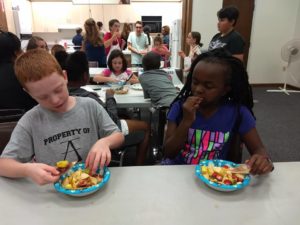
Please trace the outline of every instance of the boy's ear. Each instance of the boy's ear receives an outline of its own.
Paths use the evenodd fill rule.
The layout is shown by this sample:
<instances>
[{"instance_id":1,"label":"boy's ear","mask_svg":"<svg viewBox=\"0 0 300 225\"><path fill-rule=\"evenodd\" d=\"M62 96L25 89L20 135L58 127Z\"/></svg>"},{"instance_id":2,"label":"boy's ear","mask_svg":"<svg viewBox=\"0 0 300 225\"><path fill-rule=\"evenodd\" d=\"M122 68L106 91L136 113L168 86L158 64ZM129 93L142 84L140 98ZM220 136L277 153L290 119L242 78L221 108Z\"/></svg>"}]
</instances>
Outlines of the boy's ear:
<instances>
[{"instance_id":1,"label":"boy's ear","mask_svg":"<svg viewBox=\"0 0 300 225\"><path fill-rule=\"evenodd\" d=\"M68 82L68 80L67 71L65 70L63 70L63 75L64 79Z\"/></svg>"}]
</instances>

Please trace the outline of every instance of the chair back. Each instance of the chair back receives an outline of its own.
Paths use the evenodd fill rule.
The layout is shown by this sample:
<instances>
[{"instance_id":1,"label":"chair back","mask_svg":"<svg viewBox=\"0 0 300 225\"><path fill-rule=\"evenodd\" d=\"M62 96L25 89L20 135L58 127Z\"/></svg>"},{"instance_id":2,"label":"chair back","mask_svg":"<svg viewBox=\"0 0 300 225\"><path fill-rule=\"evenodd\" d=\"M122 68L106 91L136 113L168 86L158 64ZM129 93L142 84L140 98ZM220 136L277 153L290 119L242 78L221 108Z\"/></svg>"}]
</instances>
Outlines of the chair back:
<instances>
[{"instance_id":1,"label":"chair back","mask_svg":"<svg viewBox=\"0 0 300 225\"><path fill-rule=\"evenodd\" d=\"M3 122L5 123L0 123L0 154L2 154L2 152L9 141L13 130L15 127L17 123L18 122Z\"/></svg>"},{"instance_id":2,"label":"chair back","mask_svg":"<svg viewBox=\"0 0 300 225\"><path fill-rule=\"evenodd\" d=\"M0 109L0 123L6 122L17 121L24 115L25 111L26 110L20 109Z\"/></svg>"}]
</instances>

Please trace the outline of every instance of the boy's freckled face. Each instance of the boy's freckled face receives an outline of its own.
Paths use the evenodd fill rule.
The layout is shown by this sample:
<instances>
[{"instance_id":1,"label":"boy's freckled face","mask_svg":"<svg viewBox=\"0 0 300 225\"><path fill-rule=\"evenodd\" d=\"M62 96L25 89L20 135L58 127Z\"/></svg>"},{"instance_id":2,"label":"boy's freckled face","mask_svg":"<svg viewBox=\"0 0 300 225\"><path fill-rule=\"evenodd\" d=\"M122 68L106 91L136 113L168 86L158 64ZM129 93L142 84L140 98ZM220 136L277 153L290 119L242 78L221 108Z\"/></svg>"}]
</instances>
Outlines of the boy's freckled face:
<instances>
[{"instance_id":1,"label":"boy's freckled face","mask_svg":"<svg viewBox=\"0 0 300 225\"><path fill-rule=\"evenodd\" d=\"M49 76L45 77L38 81L31 81L26 83L26 89L31 96L43 107L49 110L56 112L64 112L68 111L70 106L69 95L67 87L67 78L65 74L63 76L58 74L56 71Z\"/></svg>"}]
</instances>

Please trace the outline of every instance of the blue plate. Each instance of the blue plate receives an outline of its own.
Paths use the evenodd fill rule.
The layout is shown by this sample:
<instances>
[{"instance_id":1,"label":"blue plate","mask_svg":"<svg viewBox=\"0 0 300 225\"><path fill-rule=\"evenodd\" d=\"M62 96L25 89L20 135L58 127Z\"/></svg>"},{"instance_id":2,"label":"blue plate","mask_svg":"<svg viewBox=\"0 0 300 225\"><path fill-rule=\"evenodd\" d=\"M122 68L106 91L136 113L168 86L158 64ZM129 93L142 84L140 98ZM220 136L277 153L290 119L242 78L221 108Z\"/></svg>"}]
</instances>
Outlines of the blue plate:
<instances>
[{"instance_id":1,"label":"blue plate","mask_svg":"<svg viewBox=\"0 0 300 225\"><path fill-rule=\"evenodd\" d=\"M219 191L228 192L237 190L242 189L248 185L249 185L250 181L251 180L250 175L246 175L242 183L233 185L229 185L219 184L215 182L213 182L209 180L202 175L202 172L201 167L204 166L209 166L207 165L212 164L215 166L221 167L225 165L227 165L231 167L235 167L239 164L236 164L232 162L224 160L203 160L196 166L195 171L196 176L201 180L207 185L212 188Z\"/></svg>"},{"instance_id":2,"label":"blue plate","mask_svg":"<svg viewBox=\"0 0 300 225\"><path fill-rule=\"evenodd\" d=\"M97 191L101 188L107 183L110 178L110 172L107 167L104 168L104 172L102 181L99 183L95 185L91 186L87 188L81 189L71 190L73 189L65 189L61 184L62 181L68 176L79 169L85 169L85 164L83 163L78 163L70 169L67 173L62 175L59 180L55 183L54 184L55 189L59 192L64 193L64 194L78 197L83 196L89 195ZM99 173L100 172L98 168L97 173Z\"/></svg>"}]
</instances>

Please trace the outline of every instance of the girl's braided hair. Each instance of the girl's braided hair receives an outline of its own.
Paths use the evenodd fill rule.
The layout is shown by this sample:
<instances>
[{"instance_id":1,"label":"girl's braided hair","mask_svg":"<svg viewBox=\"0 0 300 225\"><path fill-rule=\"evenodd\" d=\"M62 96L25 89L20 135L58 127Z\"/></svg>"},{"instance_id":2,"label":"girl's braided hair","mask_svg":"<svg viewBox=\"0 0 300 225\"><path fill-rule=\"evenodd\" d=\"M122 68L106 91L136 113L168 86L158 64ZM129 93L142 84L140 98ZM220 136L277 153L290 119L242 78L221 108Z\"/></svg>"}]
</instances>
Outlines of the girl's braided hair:
<instances>
[{"instance_id":1,"label":"girl's braided hair","mask_svg":"<svg viewBox=\"0 0 300 225\"><path fill-rule=\"evenodd\" d=\"M206 52L199 55L193 62L185 84L183 88L175 99L172 104L178 100L184 100L188 97L192 95L191 91L192 77L193 72L195 68L199 61L203 61L203 62L219 64L224 66L224 72L229 78L228 83L232 89L224 96L224 100L229 100L239 106L243 105L247 107L254 117L254 114L252 110L253 106L253 100L252 89L249 83L248 78L248 74L243 64L240 60L233 56L227 51L222 48L218 48L211 51Z\"/></svg>"}]
</instances>

